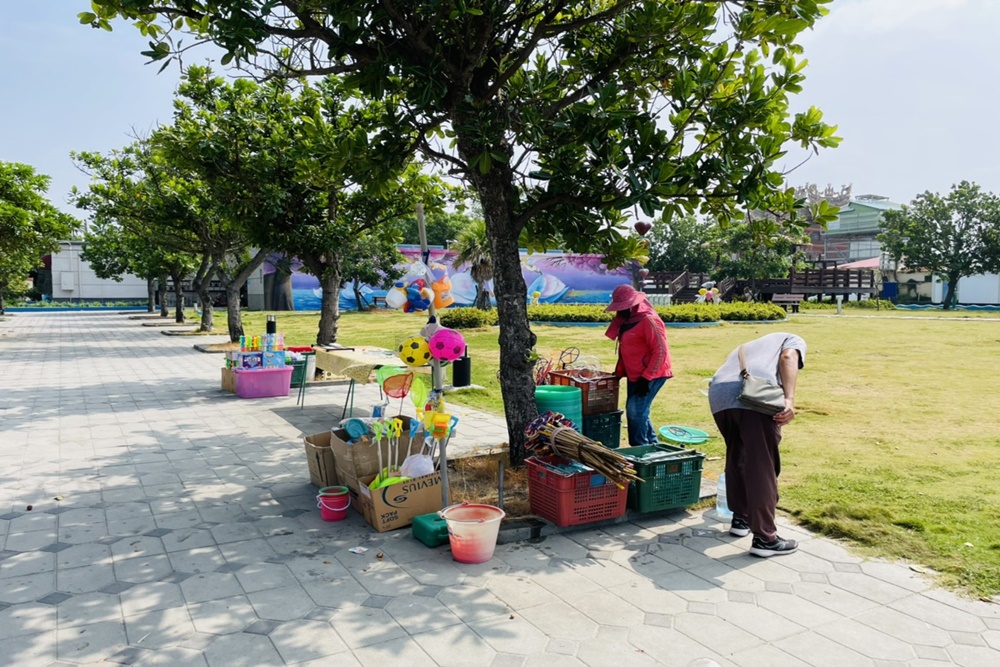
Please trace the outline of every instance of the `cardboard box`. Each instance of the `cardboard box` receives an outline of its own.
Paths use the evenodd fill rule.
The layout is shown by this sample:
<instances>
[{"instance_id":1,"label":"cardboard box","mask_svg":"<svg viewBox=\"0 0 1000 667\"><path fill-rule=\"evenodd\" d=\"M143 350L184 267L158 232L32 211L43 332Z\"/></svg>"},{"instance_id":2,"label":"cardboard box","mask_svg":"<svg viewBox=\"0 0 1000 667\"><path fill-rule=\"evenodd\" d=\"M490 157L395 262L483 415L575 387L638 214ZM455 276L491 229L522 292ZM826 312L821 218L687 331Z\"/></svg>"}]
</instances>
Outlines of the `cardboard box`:
<instances>
[{"instance_id":1,"label":"cardboard box","mask_svg":"<svg viewBox=\"0 0 1000 667\"><path fill-rule=\"evenodd\" d=\"M236 385L235 374L231 368L224 368L221 369L221 388L222 390L234 393L236 392Z\"/></svg>"},{"instance_id":2,"label":"cardboard box","mask_svg":"<svg viewBox=\"0 0 1000 667\"><path fill-rule=\"evenodd\" d=\"M337 486L341 485L336 470L334 453L331 444L331 432L325 432L304 437L304 442L311 482L318 487Z\"/></svg>"},{"instance_id":3,"label":"cardboard box","mask_svg":"<svg viewBox=\"0 0 1000 667\"><path fill-rule=\"evenodd\" d=\"M379 471L377 445L370 437L349 445L350 437L345 430L339 428L331 430L330 441L334 456L337 476L342 484L359 493L362 485L361 479L365 477L374 478ZM409 453L410 442L409 435L410 417L400 416L403 423L403 429L397 449L396 465L401 465ZM380 444L382 451L382 464L385 468L390 462L387 440L383 439Z\"/></svg>"},{"instance_id":4,"label":"cardboard box","mask_svg":"<svg viewBox=\"0 0 1000 667\"><path fill-rule=\"evenodd\" d=\"M360 489L357 499L360 511L368 523L380 533L409 526L415 517L437 511L442 508L442 492L440 471L433 474L408 480L393 485L372 490L366 485L374 479L375 475L362 477Z\"/></svg>"}]
</instances>

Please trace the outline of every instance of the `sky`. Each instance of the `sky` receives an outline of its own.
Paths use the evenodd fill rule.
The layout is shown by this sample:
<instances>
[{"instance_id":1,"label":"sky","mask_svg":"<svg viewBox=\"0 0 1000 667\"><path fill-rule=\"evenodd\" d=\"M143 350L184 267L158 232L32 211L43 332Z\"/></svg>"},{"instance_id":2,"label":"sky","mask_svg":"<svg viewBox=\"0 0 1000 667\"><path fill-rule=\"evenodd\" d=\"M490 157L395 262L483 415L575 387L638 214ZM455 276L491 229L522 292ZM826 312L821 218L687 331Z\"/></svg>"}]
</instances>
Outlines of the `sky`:
<instances>
[{"instance_id":1,"label":"sky","mask_svg":"<svg viewBox=\"0 0 1000 667\"><path fill-rule=\"evenodd\" d=\"M996 0L833 0L830 14L801 38L809 63L804 91L793 100L794 111L817 105L844 140L838 149L821 151L787 176L789 184L852 185L854 195L879 194L904 204L923 191L944 192L961 180L976 181L987 191L1000 192L1000 137L995 120L1000 93L997 83L1000 60L996 31L1000 23L1000 3ZM69 157L70 150L110 151L171 118L173 93L179 77L175 66L157 75L158 65L147 65L139 52L147 47L144 38L131 26L118 22L112 34L79 25L76 14L89 9L89 0L0 0L4 20L0 33L0 160L28 163L53 179L49 194L52 202L70 213L75 210L65 201L72 186L85 187L90 179L75 168ZM782 162L787 169L799 164L804 154L793 152ZM204 62L216 52L193 52L187 62Z\"/></svg>"}]
</instances>

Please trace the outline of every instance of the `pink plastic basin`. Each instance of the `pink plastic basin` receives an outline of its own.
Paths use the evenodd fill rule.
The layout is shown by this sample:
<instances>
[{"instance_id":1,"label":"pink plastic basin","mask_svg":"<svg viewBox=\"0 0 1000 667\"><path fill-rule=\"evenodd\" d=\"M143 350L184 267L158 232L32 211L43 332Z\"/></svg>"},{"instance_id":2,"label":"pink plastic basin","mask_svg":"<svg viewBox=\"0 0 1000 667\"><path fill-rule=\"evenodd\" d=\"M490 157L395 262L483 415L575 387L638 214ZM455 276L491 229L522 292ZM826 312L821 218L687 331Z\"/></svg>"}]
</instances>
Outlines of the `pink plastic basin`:
<instances>
[{"instance_id":1,"label":"pink plastic basin","mask_svg":"<svg viewBox=\"0 0 1000 667\"><path fill-rule=\"evenodd\" d=\"M234 369L236 384L236 393L241 398L255 398L289 396L291 378L294 368L290 366L280 368L270 368L250 370L244 369Z\"/></svg>"}]
</instances>

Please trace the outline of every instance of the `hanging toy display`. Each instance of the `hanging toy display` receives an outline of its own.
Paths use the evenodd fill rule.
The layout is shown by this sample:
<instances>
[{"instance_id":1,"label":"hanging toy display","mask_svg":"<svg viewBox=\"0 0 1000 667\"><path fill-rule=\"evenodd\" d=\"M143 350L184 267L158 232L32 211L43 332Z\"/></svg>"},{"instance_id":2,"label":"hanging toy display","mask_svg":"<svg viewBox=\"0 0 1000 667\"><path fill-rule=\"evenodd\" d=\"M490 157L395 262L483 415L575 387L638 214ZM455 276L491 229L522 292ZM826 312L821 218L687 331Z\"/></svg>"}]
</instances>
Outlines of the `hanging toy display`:
<instances>
[{"instance_id":1,"label":"hanging toy display","mask_svg":"<svg viewBox=\"0 0 1000 667\"><path fill-rule=\"evenodd\" d=\"M429 342L430 354L435 358L441 361L454 361L462 357L464 353L466 345L463 335L459 332L453 329L441 328L430 337Z\"/></svg>"},{"instance_id":2,"label":"hanging toy display","mask_svg":"<svg viewBox=\"0 0 1000 667\"><path fill-rule=\"evenodd\" d=\"M392 288L388 290L385 298L386 306L395 309L401 309L406 305L408 298L405 282L397 281Z\"/></svg>"},{"instance_id":3,"label":"hanging toy display","mask_svg":"<svg viewBox=\"0 0 1000 667\"><path fill-rule=\"evenodd\" d=\"M400 358L407 366L414 367L422 366L429 362L431 358L431 354L427 340L420 336L413 336L404 340L398 347L398 353Z\"/></svg>"},{"instance_id":4,"label":"hanging toy display","mask_svg":"<svg viewBox=\"0 0 1000 667\"><path fill-rule=\"evenodd\" d=\"M434 304L435 308L440 309L446 308L454 303L454 298L451 292L452 285L445 266L439 263L431 264L430 270L433 281L431 286L434 296Z\"/></svg>"},{"instance_id":5,"label":"hanging toy display","mask_svg":"<svg viewBox=\"0 0 1000 667\"><path fill-rule=\"evenodd\" d=\"M426 282L422 279L418 279L408 284L406 289L407 301L403 308L404 312L419 312L427 310L434 296L428 296L425 292L425 288Z\"/></svg>"}]
</instances>

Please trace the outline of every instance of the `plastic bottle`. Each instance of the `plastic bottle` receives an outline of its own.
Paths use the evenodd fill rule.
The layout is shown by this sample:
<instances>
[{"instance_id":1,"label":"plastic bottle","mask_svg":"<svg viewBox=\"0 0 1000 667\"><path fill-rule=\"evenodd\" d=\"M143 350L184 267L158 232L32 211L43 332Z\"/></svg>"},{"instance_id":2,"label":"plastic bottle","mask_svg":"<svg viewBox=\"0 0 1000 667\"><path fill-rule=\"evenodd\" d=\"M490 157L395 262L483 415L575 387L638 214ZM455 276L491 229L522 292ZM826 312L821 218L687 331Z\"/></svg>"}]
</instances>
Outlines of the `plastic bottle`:
<instances>
[{"instance_id":1,"label":"plastic bottle","mask_svg":"<svg viewBox=\"0 0 1000 667\"><path fill-rule=\"evenodd\" d=\"M732 513L728 506L725 476L723 472L719 477L717 483L716 513L719 517L728 519L732 517Z\"/></svg>"}]
</instances>

